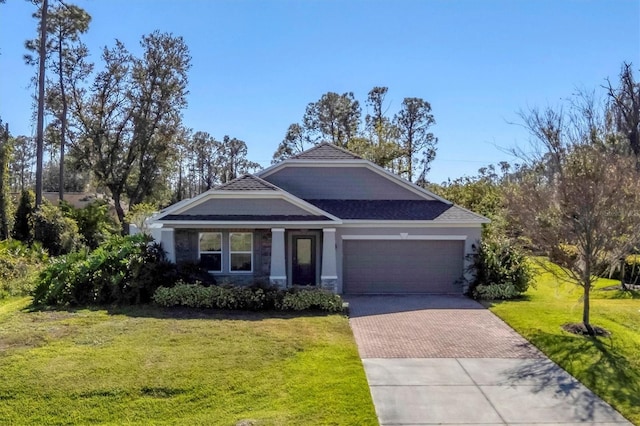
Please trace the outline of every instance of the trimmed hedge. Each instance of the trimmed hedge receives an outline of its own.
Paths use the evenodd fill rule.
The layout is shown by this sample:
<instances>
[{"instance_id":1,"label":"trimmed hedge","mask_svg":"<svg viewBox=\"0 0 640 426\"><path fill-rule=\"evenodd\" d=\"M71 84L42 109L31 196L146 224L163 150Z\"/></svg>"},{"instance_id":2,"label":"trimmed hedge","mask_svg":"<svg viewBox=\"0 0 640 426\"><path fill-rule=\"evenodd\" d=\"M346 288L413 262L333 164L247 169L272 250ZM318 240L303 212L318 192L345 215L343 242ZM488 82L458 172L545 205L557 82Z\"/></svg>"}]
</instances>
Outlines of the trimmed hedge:
<instances>
[{"instance_id":1,"label":"trimmed hedge","mask_svg":"<svg viewBox=\"0 0 640 426\"><path fill-rule=\"evenodd\" d=\"M291 311L316 310L331 312L343 312L343 302L340 296L321 289L296 289L279 290L274 288L227 286L204 286L199 283L189 284L179 281L174 287L158 287L153 297L155 303L164 307L176 307L207 308L233 310L246 310L255 311L268 310Z\"/></svg>"}]
</instances>

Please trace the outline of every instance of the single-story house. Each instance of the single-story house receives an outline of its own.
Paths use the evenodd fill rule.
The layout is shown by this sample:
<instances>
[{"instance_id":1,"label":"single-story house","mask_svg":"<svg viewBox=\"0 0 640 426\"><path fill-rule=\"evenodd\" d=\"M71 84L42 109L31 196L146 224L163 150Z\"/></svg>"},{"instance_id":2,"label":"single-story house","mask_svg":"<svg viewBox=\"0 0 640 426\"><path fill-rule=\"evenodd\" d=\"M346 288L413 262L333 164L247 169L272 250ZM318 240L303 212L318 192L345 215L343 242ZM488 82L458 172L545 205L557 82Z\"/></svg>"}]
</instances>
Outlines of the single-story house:
<instances>
[{"instance_id":1,"label":"single-story house","mask_svg":"<svg viewBox=\"0 0 640 426\"><path fill-rule=\"evenodd\" d=\"M152 219L170 260L177 262L197 262L220 280L251 282L260 279L281 287L300 285L319 286L341 294L462 293L462 280L473 245L481 237L481 227L488 219L458 206L350 152L328 143L321 144L252 175L248 174L189 199L172 205Z\"/></svg>"}]
</instances>

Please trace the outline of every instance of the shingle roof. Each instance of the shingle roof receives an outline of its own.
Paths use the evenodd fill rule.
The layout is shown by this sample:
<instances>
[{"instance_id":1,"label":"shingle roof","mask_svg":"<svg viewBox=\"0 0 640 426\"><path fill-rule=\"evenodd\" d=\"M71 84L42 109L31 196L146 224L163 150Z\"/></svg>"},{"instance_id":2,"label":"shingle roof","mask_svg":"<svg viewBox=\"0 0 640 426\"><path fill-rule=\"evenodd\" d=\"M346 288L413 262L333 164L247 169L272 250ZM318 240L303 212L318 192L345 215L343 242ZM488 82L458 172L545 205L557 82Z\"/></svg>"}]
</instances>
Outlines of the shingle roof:
<instances>
[{"instance_id":1,"label":"shingle roof","mask_svg":"<svg viewBox=\"0 0 640 426\"><path fill-rule=\"evenodd\" d=\"M436 200L304 200L329 213L342 219L396 220L433 220L437 218L444 212L452 206Z\"/></svg>"},{"instance_id":2,"label":"shingle roof","mask_svg":"<svg viewBox=\"0 0 640 426\"><path fill-rule=\"evenodd\" d=\"M280 190L276 186L253 175L247 174L241 176L215 188L217 190L249 191L275 191Z\"/></svg>"},{"instance_id":3,"label":"shingle roof","mask_svg":"<svg viewBox=\"0 0 640 426\"><path fill-rule=\"evenodd\" d=\"M362 158L346 150L327 142L323 142L303 152L292 157L293 159L314 160L345 160L360 159Z\"/></svg>"},{"instance_id":4,"label":"shingle roof","mask_svg":"<svg viewBox=\"0 0 640 426\"><path fill-rule=\"evenodd\" d=\"M329 221L330 219L324 216L310 215L187 215L176 214L164 216L161 220L180 221L240 221L263 222L279 222L302 221Z\"/></svg>"},{"instance_id":5,"label":"shingle roof","mask_svg":"<svg viewBox=\"0 0 640 426\"><path fill-rule=\"evenodd\" d=\"M453 205L434 220L437 222L456 221L485 223L489 220L481 216L472 212L457 206Z\"/></svg>"}]
</instances>

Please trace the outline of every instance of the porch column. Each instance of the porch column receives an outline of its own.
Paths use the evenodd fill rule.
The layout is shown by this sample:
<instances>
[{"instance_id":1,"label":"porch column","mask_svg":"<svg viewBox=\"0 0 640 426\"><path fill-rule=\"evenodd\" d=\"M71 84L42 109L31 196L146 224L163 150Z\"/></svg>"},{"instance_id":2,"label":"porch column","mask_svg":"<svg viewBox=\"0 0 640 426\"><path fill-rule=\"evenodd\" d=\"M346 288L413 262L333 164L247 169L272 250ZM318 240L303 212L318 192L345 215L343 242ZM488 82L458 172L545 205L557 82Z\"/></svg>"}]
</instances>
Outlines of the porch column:
<instances>
[{"instance_id":1,"label":"porch column","mask_svg":"<svg viewBox=\"0 0 640 426\"><path fill-rule=\"evenodd\" d=\"M322 260L321 279L321 287L335 293L337 292L337 283L338 279L336 261L336 240L335 236L336 230L335 228L323 228Z\"/></svg>"},{"instance_id":2,"label":"porch column","mask_svg":"<svg viewBox=\"0 0 640 426\"><path fill-rule=\"evenodd\" d=\"M176 262L175 249L174 228L159 228L160 236L159 241L162 247L166 253L167 258L170 262L174 263Z\"/></svg>"},{"instance_id":3,"label":"porch column","mask_svg":"<svg viewBox=\"0 0 640 426\"><path fill-rule=\"evenodd\" d=\"M285 288L287 283L286 268L285 261L286 257L285 252L285 228L271 228L272 237L271 252L270 280L270 284L280 288Z\"/></svg>"}]
</instances>

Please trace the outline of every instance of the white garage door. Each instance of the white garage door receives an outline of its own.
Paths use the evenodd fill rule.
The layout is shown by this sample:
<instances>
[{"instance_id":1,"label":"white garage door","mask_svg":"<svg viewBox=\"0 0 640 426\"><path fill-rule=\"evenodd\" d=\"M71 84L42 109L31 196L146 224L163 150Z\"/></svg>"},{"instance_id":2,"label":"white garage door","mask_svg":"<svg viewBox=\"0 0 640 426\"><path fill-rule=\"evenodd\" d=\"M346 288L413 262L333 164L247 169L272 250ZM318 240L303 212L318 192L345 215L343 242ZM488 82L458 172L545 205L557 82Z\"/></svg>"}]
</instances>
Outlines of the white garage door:
<instances>
[{"instance_id":1,"label":"white garage door","mask_svg":"<svg viewBox=\"0 0 640 426\"><path fill-rule=\"evenodd\" d=\"M343 292L349 294L390 294L413 293L460 293L462 287L458 280L463 276L464 242L459 240L344 240L343 245Z\"/></svg>"}]
</instances>

